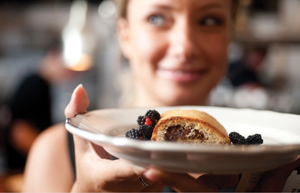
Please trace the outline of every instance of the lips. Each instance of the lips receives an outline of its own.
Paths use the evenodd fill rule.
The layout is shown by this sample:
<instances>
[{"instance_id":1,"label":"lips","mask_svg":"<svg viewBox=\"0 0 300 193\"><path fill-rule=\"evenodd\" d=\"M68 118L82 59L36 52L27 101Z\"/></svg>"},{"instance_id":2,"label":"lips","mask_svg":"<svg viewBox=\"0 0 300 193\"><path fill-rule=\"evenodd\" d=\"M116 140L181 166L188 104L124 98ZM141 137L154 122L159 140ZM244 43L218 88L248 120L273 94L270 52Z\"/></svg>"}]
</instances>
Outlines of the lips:
<instances>
[{"instance_id":1,"label":"lips","mask_svg":"<svg viewBox=\"0 0 300 193\"><path fill-rule=\"evenodd\" d=\"M158 71L158 75L164 78L168 79L177 83L192 83L200 80L206 72L208 71L204 69L202 70L183 70L179 69L173 70L163 69L159 69Z\"/></svg>"}]
</instances>

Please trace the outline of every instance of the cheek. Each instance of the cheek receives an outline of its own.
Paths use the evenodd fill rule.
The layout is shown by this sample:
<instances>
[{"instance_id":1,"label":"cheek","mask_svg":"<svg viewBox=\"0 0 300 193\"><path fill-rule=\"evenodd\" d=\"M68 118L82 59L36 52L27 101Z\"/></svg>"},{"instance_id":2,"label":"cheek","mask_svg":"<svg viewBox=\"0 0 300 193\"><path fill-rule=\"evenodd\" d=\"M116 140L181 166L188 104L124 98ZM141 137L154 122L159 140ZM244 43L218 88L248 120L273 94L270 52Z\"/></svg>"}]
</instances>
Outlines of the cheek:
<instances>
[{"instance_id":1,"label":"cheek","mask_svg":"<svg viewBox=\"0 0 300 193\"><path fill-rule=\"evenodd\" d=\"M203 46L203 51L207 53L205 54L211 59L215 61L227 61L227 49L229 41L229 40L228 36L224 34L225 35L212 36L205 38L206 46ZM222 64L222 63L223 62L219 63ZM218 65L218 62L217 63Z\"/></svg>"},{"instance_id":2,"label":"cheek","mask_svg":"<svg viewBox=\"0 0 300 193\"><path fill-rule=\"evenodd\" d=\"M152 68L156 68L157 64L164 56L166 52L167 44L164 37L160 33L160 35L150 31L140 29L136 29L135 34L137 35L133 37L132 51L133 57L134 59L135 57L135 62L138 62L140 66L141 65L147 65Z\"/></svg>"},{"instance_id":3,"label":"cheek","mask_svg":"<svg viewBox=\"0 0 300 193\"><path fill-rule=\"evenodd\" d=\"M224 64L227 64L227 50L229 42L229 38L228 36L224 34L225 35L212 35L206 38L205 41L205 46L203 46L203 51L208 58L209 62L215 66L220 67L227 66Z\"/></svg>"}]
</instances>

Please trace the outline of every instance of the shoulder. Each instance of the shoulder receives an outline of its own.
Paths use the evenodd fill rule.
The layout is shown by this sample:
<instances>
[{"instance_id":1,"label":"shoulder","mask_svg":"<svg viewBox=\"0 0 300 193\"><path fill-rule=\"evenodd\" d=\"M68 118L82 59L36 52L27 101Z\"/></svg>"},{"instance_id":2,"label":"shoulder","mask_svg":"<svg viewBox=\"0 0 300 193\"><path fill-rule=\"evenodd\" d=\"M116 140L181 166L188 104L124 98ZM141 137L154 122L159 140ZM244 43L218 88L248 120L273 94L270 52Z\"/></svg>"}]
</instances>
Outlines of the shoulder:
<instances>
[{"instance_id":1,"label":"shoulder","mask_svg":"<svg viewBox=\"0 0 300 193\"><path fill-rule=\"evenodd\" d=\"M46 130L39 135L31 148L27 161L25 171L24 191L50 191L48 192L57 191L64 192L70 190L73 184L73 176L69 154L69 150L67 140L67 132L64 127L64 124L59 124L51 127Z\"/></svg>"},{"instance_id":2,"label":"shoulder","mask_svg":"<svg viewBox=\"0 0 300 193\"><path fill-rule=\"evenodd\" d=\"M65 129L64 124L59 124L52 126L47 129L38 136L33 146L33 150L36 149L49 149L49 150L56 146L59 146L66 145L67 141L67 132Z\"/></svg>"}]
</instances>

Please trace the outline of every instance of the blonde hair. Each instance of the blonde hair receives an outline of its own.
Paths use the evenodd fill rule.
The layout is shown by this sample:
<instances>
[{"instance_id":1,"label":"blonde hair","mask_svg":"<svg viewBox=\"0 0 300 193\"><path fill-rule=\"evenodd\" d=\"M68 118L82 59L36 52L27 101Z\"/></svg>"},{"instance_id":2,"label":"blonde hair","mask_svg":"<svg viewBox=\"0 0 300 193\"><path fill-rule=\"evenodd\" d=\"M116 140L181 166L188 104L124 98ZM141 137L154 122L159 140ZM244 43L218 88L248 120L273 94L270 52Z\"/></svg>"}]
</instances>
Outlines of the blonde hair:
<instances>
[{"instance_id":1,"label":"blonde hair","mask_svg":"<svg viewBox=\"0 0 300 193\"><path fill-rule=\"evenodd\" d=\"M127 9L128 1L130 0L116 0L116 2L118 9L118 18L127 18Z\"/></svg>"},{"instance_id":2,"label":"blonde hair","mask_svg":"<svg viewBox=\"0 0 300 193\"><path fill-rule=\"evenodd\" d=\"M129 0L116 0L116 1L118 8L118 18L127 18L127 8ZM238 7L239 5L239 1L241 0L231 0L232 2L232 17L235 21L237 14Z\"/></svg>"}]
</instances>

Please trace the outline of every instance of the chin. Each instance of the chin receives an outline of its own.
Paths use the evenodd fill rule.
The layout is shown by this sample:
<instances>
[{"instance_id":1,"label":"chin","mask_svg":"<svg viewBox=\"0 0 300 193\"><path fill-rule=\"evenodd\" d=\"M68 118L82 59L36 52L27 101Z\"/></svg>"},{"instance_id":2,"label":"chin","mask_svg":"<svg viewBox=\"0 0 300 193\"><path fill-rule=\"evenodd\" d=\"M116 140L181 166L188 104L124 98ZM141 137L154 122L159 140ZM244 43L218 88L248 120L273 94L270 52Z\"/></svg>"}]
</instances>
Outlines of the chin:
<instances>
[{"instance_id":1,"label":"chin","mask_svg":"<svg viewBox=\"0 0 300 193\"><path fill-rule=\"evenodd\" d=\"M162 101L164 101L163 103L167 105L168 106L172 106L197 105L205 105L207 97L208 96L204 96L204 95L187 92L183 93L171 93L164 95Z\"/></svg>"},{"instance_id":2,"label":"chin","mask_svg":"<svg viewBox=\"0 0 300 193\"><path fill-rule=\"evenodd\" d=\"M153 89L154 93L156 93L156 96L162 105L171 106L193 105L206 105L207 100L209 93L210 88L210 84L207 84L207 81L203 81L192 84L176 84L172 82L168 81L164 82L162 82L155 87L157 89Z\"/></svg>"}]
</instances>

